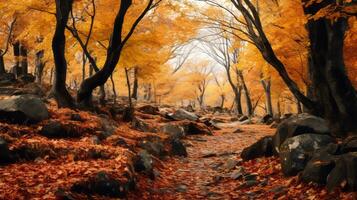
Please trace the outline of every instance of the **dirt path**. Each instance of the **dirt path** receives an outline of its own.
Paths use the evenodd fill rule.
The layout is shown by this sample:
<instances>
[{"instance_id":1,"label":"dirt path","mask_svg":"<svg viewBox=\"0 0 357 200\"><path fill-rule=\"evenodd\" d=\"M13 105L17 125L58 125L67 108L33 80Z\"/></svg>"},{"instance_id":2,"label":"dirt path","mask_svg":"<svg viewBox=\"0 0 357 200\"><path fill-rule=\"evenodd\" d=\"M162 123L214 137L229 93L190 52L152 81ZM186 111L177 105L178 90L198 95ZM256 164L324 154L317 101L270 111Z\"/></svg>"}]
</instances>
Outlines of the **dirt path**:
<instances>
[{"instance_id":1,"label":"dirt path","mask_svg":"<svg viewBox=\"0 0 357 200\"><path fill-rule=\"evenodd\" d=\"M230 176L235 165L234 163L239 159L239 155L243 148L253 143L263 136L274 134L274 129L261 125L245 125L238 128L243 131L239 133L234 133L234 129L228 128L215 132L213 136L204 135L190 136L185 140L189 156L186 158L174 158L164 161L163 167L159 168L158 177L155 181L142 182L140 187L145 188L141 194L141 198L150 199L232 199L234 194L226 193L227 189L221 182L222 179L228 179L232 180Z\"/></svg>"}]
</instances>

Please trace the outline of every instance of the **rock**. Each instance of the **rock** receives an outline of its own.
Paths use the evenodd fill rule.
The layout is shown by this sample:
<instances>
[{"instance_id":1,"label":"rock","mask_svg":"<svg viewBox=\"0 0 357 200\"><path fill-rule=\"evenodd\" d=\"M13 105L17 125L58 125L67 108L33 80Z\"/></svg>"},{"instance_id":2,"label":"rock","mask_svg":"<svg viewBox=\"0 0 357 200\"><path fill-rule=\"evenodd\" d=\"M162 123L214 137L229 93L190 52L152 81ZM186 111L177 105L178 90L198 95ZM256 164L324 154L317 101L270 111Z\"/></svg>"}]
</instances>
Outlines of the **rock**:
<instances>
[{"instance_id":1,"label":"rock","mask_svg":"<svg viewBox=\"0 0 357 200\"><path fill-rule=\"evenodd\" d=\"M235 168L239 163L239 161L235 159L228 159L227 163L225 165L225 169L227 169L229 171Z\"/></svg>"},{"instance_id":2,"label":"rock","mask_svg":"<svg viewBox=\"0 0 357 200\"><path fill-rule=\"evenodd\" d=\"M143 120L137 117L134 117L134 118L131 123L132 128L139 131L146 132L153 132L153 129Z\"/></svg>"},{"instance_id":3,"label":"rock","mask_svg":"<svg viewBox=\"0 0 357 200\"><path fill-rule=\"evenodd\" d=\"M156 115L160 114L159 112L159 108L155 106L150 105L146 105L141 107L140 108L139 106L138 111L146 114Z\"/></svg>"},{"instance_id":4,"label":"rock","mask_svg":"<svg viewBox=\"0 0 357 200\"><path fill-rule=\"evenodd\" d=\"M328 191L332 191L333 189L337 187L341 187L350 191L357 191L357 152L349 152L351 153L344 154L340 156L336 163L335 167L328 176L327 181L327 187Z\"/></svg>"},{"instance_id":5,"label":"rock","mask_svg":"<svg viewBox=\"0 0 357 200\"><path fill-rule=\"evenodd\" d=\"M9 85L15 83L16 83L16 79L14 74L12 73L3 73L5 74L1 74L0 77L0 86Z\"/></svg>"},{"instance_id":6,"label":"rock","mask_svg":"<svg viewBox=\"0 0 357 200\"><path fill-rule=\"evenodd\" d=\"M270 128L277 128L279 124L279 123L274 121L271 125L270 123Z\"/></svg>"},{"instance_id":7,"label":"rock","mask_svg":"<svg viewBox=\"0 0 357 200\"><path fill-rule=\"evenodd\" d=\"M268 157L273 155L274 154L273 149L273 143L272 138L271 136L267 136L262 138L252 145L244 149L243 150L241 154L241 158L246 161L246 160L250 160L261 157Z\"/></svg>"},{"instance_id":8,"label":"rock","mask_svg":"<svg viewBox=\"0 0 357 200\"><path fill-rule=\"evenodd\" d=\"M250 181L257 180L258 174L247 174L244 176L244 180L246 181Z\"/></svg>"},{"instance_id":9,"label":"rock","mask_svg":"<svg viewBox=\"0 0 357 200\"><path fill-rule=\"evenodd\" d=\"M151 155L145 150L141 150L137 155L133 157L133 165L136 172L144 172L150 175L154 174L153 173L153 165L152 167L153 161Z\"/></svg>"},{"instance_id":10,"label":"rock","mask_svg":"<svg viewBox=\"0 0 357 200\"><path fill-rule=\"evenodd\" d=\"M341 147L341 153L356 152L357 152L357 136L351 136L347 138L342 142Z\"/></svg>"},{"instance_id":11,"label":"rock","mask_svg":"<svg viewBox=\"0 0 357 200\"><path fill-rule=\"evenodd\" d=\"M279 124L273 139L274 143L275 151L279 152L280 145L287 139L292 137L295 136L307 133L325 134L326 135L330 133L327 122L324 119L304 113L294 116L290 117Z\"/></svg>"},{"instance_id":12,"label":"rock","mask_svg":"<svg viewBox=\"0 0 357 200\"><path fill-rule=\"evenodd\" d=\"M57 121L48 121L50 122L43 126L39 133L39 134L48 138L74 138L79 137L82 135L80 133L75 130L75 128L70 125L64 125Z\"/></svg>"},{"instance_id":13,"label":"rock","mask_svg":"<svg viewBox=\"0 0 357 200\"><path fill-rule=\"evenodd\" d=\"M179 139L184 137L185 135L185 131L183 127L179 125L169 123L164 125L160 128L161 130L161 131L165 133L170 135L170 138L175 139Z\"/></svg>"},{"instance_id":14,"label":"rock","mask_svg":"<svg viewBox=\"0 0 357 200\"><path fill-rule=\"evenodd\" d=\"M202 124L200 124L195 122L185 121L184 121L179 124L183 127L183 128L185 132L185 135L192 135L203 134L212 135L211 131L206 127Z\"/></svg>"},{"instance_id":15,"label":"rock","mask_svg":"<svg viewBox=\"0 0 357 200\"><path fill-rule=\"evenodd\" d=\"M147 138L139 142L139 147L146 150L148 152L153 155L157 157L162 157L166 155L168 153L165 151L164 144L160 138L158 137L147 137Z\"/></svg>"},{"instance_id":16,"label":"rock","mask_svg":"<svg viewBox=\"0 0 357 200\"><path fill-rule=\"evenodd\" d=\"M8 147L8 145L6 141L2 138L0 136L0 165L9 163L11 160L11 155L10 155L11 153Z\"/></svg>"},{"instance_id":17,"label":"rock","mask_svg":"<svg viewBox=\"0 0 357 200\"><path fill-rule=\"evenodd\" d=\"M326 155L323 157L315 157L310 160L307 164L301 175L301 179L307 183L312 182L319 184L326 184L327 177L328 175L335 166L334 157L330 155Z\"/></svg>"},{"instance_id":18,"label":"rock","mask_svg":"<svg viewBox=\"0 0 357 200\"><path fill-rule=\"evenodd\" d=\"M187 186L185 185L179 185L176 187L176 191L181 193L185 193L187 190Z\"/></svg>"},{"instance_id":19,"label":"rock","mask_svg":"<svg viewBox=\"0 0 357 200\"><path fill-rule=\"evenodd\" d=\"M238 128L234 131L232 132L235 133L240 133L245 132L239 128Z\"/></svg>"},{"instance_id":20,"label":"rock","mask_svg":"<svg viewBox=\"0 0 357 200\"><path fill-rule=\"evenodd\" d=\"M113 134L116 130L118 126L116 122L108 118L103 116L104 117L100 117L100 121L102 126L102 133L100 139L104 139L112 135L113 135Z\"/></svg>"},{"instance_id":21,"label":"rock","mask_svg":"<svg viewBox=\"0 0 357 200\"><path fill-rule=\"evenodd\" d=\"M0 120L3 120L12 123L24 124L29 123L36 123L49 118L49 114L46 106L43 101L39 98L34 96L28 95L23 95L21 96L13 96L8 99L0 100Z\"/></svg>"},{"instance_id":22,"label":"rock","mask_svg":"<svg viewBox=\"0 0 357 200\"><path fill-rule=\"evenodd\" d=\"M99 172L93 177L92 177L85 181L75 183L71 188L72 192L88 194L94 194L106 196L110 197L123 198L127 192L128 190L133 189L134 184L131 180L124 182L116 179L110 176L108 173L104 172Z\"/></svg>"},{"instance_id":23,"label":"rock","mask_svg":"<svg viewBox=\"0 0 357 200\"><path fill-rule=\"evenodd\" d=\"M171 140L171 153L174 155L180 156L187 157L188 154L187 153L186 147L184 145L179 139L173 139L175 140Z\"/></svg>"},{"instance_id":24,"label":"rock","mask_svg":"<svg viewBox=\"0 0 357 200\"><path fill-rule=\"evenodd\" d=\"M174 113L168 115L172 118L176 120L185 120L196 121L200 118L197 115L191 112L189 112L183 109L179 109L174 112Z\"/></svg>"},{"instance_id":25,"label":"rock","mask_svg":"<svg viewBox=\"0 0 357 200\"><path fill-rule=\"evenodd\" d=\"M271 115L267 114L265 116L264 115L260 121L262 123L270 125L267 123L272 123L273 121L273 117Z\"/></svg>"},{"instance_id":26,"label":"rock","mask_svg":"<svg viewBox=\"0 0 357 200\"><path fill-rule=\"evenodd\" d=\"M243 189L251 187L256 185L260 183L259 182L255 180L249 180L251 181L247 181L243 183L239 186L238 187L237 189Z\"/></svg>"},{"instance_id":27,"label":"rock","mask_svg":"<svg viewBox=\"0 0 357 200\"><path fill-rule=\"evenodd\" d=\"M28 94L29 95L33 95L41 97L43 97L45 96L45 92L43 90L41 86L35 83L28 83L30 84L26 84L24 87L16 89L12 94L13 95L24 95Z\"/></svg>"},{"instance_id":28,"label":"rock","mask_svg":"<svg viewBox=\"0 0 357 200\"><path fill-rule=\"evenodd\" d=\"M238 121L242 122L247 120L250 118L244 115L240 117L239 117Z\"/></svg>"},{"instance_id":29,"label":"rock","mask_svg":"<svg viewBox=\"0 0 357 200\"><path fill-rule=\"evenodd\" d=\"M279 155L283 173L288 176L292 175L296 175L300 171L302 171L305 167L307 163L312 157L313 154L319 149L329 144L334 142L333 138L327 135L311 134L303 134L301 135L295 136L286 140L281 146Z\"/></svg>"},{"instance_id":30,"label":"rock","mask_svg":"<svg viewBox=\"0 0 357 200\"><path fill-rule=\"evenodd\" d=\"M83 122L84 121L81 116L77 113L72 113L70 118L72 121L76 121Z\"/></svg>"},{"instance_id":31,"label":"rock","mask_svg":"<svg viewBox=\"0 0 357 200\"><path fill-rule=\"evenodd\" d=\"M31 83L35 81L35 76L34 76L31 74L28 74L24 75L20 75L18 78L19 81L20 79L20 82L25 83Z\"/></svg>"},{"instance_id":32,"label":"rock","mask_svg":"<svg viewBox=\"0 0 357 200\"><path fill-rule=\"evenodd\" d=\"M236 180L243 177L245 173L245 171L243 167L239 167L239 168L235 170L230 174L230 178L234 179L235 180Z\"/></svg>"},{"instance_id":33,"label":"rock","mask_svg":"<svg viewBox=\"0 0 357 200\"><path fill-rule=\"evenodd\" d=\"M247 119L247 120L242 121L241 120L240 125L243 125L252 124L252 123L251 119Z\"/></svg>"}]
</instances>

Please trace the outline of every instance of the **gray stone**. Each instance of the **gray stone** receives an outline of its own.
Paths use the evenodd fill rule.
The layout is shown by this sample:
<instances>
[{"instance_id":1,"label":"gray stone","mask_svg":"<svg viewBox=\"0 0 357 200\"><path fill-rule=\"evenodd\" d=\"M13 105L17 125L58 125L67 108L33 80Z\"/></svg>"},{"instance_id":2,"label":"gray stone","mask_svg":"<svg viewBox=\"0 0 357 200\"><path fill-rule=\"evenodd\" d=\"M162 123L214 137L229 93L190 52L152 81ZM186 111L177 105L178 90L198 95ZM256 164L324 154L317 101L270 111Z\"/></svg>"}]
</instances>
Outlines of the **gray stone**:
<instances>
[{"instance_id":1,"label":"gray stone","mask_svg":"<svg viewBox=\"0 0 357 200\"><path fill-rule=\"evenodd\" d=\"M328 145L329 144L334 142L333 138L327 135L311 134L304 134L296 136L287 139L281 146L279 155L283 173L286 175L296 175L300 171L304 169L307 163L312 157L315 152L319 149Z\"/></svg>"},{"instance_id":2,"label":"gray stone","mask_svg":"<svg viewBox=\"0 0 357 200\"><path fill-rule=\"evenodd\" d=\"M278 152L280 151L280 146L286 139L299 135L307 133L313 133L326 135L329 134L330 130L329 130L327 122L323 119L309 114L304 113L298 115L287 118L287 119L280 123L273 138L275 150Z\"/></svg>"},{"instance_id":3,"label":"gray stone","mask_svg":"<svg viewBox=\"0 0 357 200\"><path fill-rule=\"evenodd\" d=\"M39 98L34 96L28 95L23 95L21 96L14 96L8 99L0 100L0 119L12 123L17 123L21 124L32 123L36 123L49 118L49 114L46 106L43 101Z\"/></svg>"},{"instance_id":4,"label":"gray stone","mask_svg":"<svg viewBox=\"0 0 357 200\"><path fill-rule=\"evenodd\" d=\"M176 120L185 120L196 121L200 118L197 115L191 112L189 112L183 109L179 109L177 110L173 113L169 115L171 117Z\"/></svg>"}]
</instances>

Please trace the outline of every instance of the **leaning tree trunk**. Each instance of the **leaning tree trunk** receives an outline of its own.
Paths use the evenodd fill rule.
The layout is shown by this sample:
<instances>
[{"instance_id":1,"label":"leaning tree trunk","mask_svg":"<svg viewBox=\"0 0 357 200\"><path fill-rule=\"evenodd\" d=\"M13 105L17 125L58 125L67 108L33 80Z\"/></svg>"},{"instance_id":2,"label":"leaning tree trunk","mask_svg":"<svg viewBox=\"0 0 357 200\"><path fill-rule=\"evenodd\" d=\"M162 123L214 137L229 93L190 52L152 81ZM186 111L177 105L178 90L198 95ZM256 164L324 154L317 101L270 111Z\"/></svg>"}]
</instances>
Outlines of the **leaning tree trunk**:
<instances>
[{"instance_id":1,"label":"leaning tree trunk","mask_svg":"<svg viewBox=\"0 0 357 200\"><path fill-rule=\"evenodd\" d=\"M225 95L221 94L220 97L221 97L221 101L220 108L222 108L223 110L225 101Z\"/></svg>"},{"instance_id":2,"label":"leaning tree trunk","mask_svg":"<svg viewBox=\"0 0 357 200\"><path fill-rule=\"evenodd\" d=\"M28 65L27 54L27 50L26 45L25 47L22 43L20 46L20 54L21 60L20 64L21 68L21 73L24 77L25 76L28 74Z\"/></svg>"},{"instance_id":3,"label":"leaning tree trunk","mask_svg":"<svg viewBox=\"0 0 357 200\"><path fill-rule=\"evenodd\" d=\"M65 57L65 44L66 40L65 35L65 30L70 12L72 8L73 0L65 0L67 1L60 0L56 0L56 27L52 42L52 47L54 59L55 69L55 78L51 93L55 98L59 107L72 107L74 106L72 97L69 93L66 88L66 84L67 64Z\"/></svg>"},{"instance_id":4,"label":"leaning tree trunk","mask_svg":"<svg viewBox=\"0 0 357 200\"><path fill-rule=\"evenodd\" d=\"M338 136L343 136L347 133L357 133L357 125L356 121L357 117L357 93L346 73L343 55L343 49L345 33L347 26L347 19L341 17L333 21L329 19L323 18L308 21L307 26L309 34L312 62L310 72L312 72L312 81L317 99L320 104L323 115L329 122L332 132ZM322 3L317 3L304 8L305 14L313 15L320 10ZM323 1L328 5L335 3L336 2L331 0L329 1Z\"/></svg>"}]
</instances>

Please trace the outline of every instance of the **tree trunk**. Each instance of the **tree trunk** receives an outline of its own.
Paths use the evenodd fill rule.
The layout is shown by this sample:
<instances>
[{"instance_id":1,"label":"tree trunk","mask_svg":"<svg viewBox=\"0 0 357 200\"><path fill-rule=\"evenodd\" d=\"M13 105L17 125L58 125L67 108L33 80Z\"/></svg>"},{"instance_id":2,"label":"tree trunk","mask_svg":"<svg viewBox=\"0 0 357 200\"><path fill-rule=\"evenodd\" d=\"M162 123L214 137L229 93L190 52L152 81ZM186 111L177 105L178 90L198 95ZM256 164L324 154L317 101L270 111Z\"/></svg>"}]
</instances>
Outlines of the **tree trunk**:
<instances>
[{"instance_id":1,"label":"tree trunk","mask_svg":"<svg viewBox=\"0 0 357 200\"><path fill-rule=\"evenodd\" d=\"M297 113L299 114L303 112L302 109L302 107L300 101L299 102L296 98Z\"/></svg>"},{"instance_id":2,"label":"tree trunk","mask_svg":"<svg viewBox=\"0 0 357 200\"><path fill-rule=\"evenodd\" d=\"M35 77L36 75L36 83L41 84L42 82L43 70L45 66L45 64L42 59L43 59L44 54L44 50L41 50L36 53L35 65L36 69Z\"/></svg>"},{"instance_id":3,"label":"tree trunk","mask_svg":"<svg viewBox=\"0 0 357 200\"><path fill-rule=\"evenodd\" d=\"M12 73L14 74L16 78L20 75L20 62L19 58L20 54L20 43L21 42L17 41L13 44L13 52L15 63L15 64L12 69Z\"/></svg>"},{"instance_id":4,"label":"tree trunk","mask_svg":"<svg viewBox=\"0 0 357 200\"><path fill-rule=\"evenodd\" d=\"M92 91L97 87L104 84L113 72L119 60L123 46L129 37L125 37L125 41L122 32L124 22L124 18L128 10L132 3L132 0L122 0L120 6L119 11L116 16L111 37L110 39L109 46L107 52L106 60L102 69L101 69L92 76L88 78L83 81L77 94L77 101L84 106L91 106Z\"/></svg>"},{"instance_id":5,"label":"tree trunk","mask_svg":"<svg viewBox=\"0 0 357 200\"><path fill-rule=\"evenodd\" d=\"M271 115L272 117L273 115L272 99L271 96L271 80L269 79L267 80L261 80L262 85L265 93L266 106L266 110L267 114Z\"/></svg>"},{"instance_id":6,"label":"tree trunk","mask_svg":"<svg viewBox=\"0 0 357 200\"><path fill-rule=\"evenodd\" d=\"M343 49L345 33L347 26L347 18L341 17L332 21L326 18L322 18L315 20L309 20L307 26L309 33L311 54L312 62L310 71L312 72L312 82L315 93L322 109L323 116L328 120L332 133L341 137L348 133L357 133L357 125L356 121L357 117L357 93L346 73L343 55ZM329 0L321 3L316 3L304 8L305 14L309 15L313 15L323 7L337 3L335 1Z\"/></svg>"},{"instance_id":7,"label":"tree trunk","mask_svg":"<svg viewBox=\"0 0 357 200\"><path fill-rule=\"evenodd\" d=\"M220 95L221 99L220 109L221 107L223 110L224 107L225 99L225 95L221 94L223 95Z\"/></svg>"},{"instance_id":8,"label":"tree trunk","mask_svg":"<svg viewBox=\"0 0 357 200\"><path fill-rule=\"evenodd\" d=\"M100 95L99 96L99 102L101 105L105 105L106 103L106 99L105 101L106 95L105 88L105 84L104 84L100 86L99 91Z\"/></svg>"},{"instance_id":9,"label":"tree trunk","mask_svg":"<svg viewBox=\"0 0 357 200\"><path fill-rule=\"evenodd\" d=\"M5 67L4 58L2 54L2 52L0 49L0 75L1 75L5 73L6 73Z\"/></svg>"},{"instance_id":10,"label":"tree trunk","mask_svg":"<svg viewBox=\"0 0 357 200\"><path fill-rule=\"evenodd\" d=\"M86 71L85 66L86 68L86 62L87 60L85 55L83 51L82 58L82 81L85 80L86 75Z\"/></svg>"},{"instance_id":11,"label":"tree trunk","mask_svg":"<svg viewBox=\"0 0 357 200\"><path fill-rule=\"evenodd\" d=\"M238 74L242 84L243 89L245 96L247 108L248 115L251 116L253 115L253 108L250 96L249 91L247 87L244 79L243 74L244 73L240 72Z\"/></svg>"},{"instance_id":12,"label":"tree trunk","mask_svg":"<svg viewBox=\"0 0 357 200\"><path fill-rule=\"evenodd\" d=\"M113 77L113 76L112 74L110 78L111 80L112 85L113 97L113 103L116 104L117 93L116 90L115 83Z\"/></svg>"},{"instance_id":13,"label":"tree trunk","mask_svg":"<svg viewBox=\"0 0 357 200\"><path fill-rule=\"evenodd\" d=\"M136 99L137 101L138 95L138 69L136 68L134 68L134 80L133 87L132 98Z\"/></svg>"},{"instance_id":14,"label":"tree trunk","mask_svg":"<svg viewBox=\"0 0 357 200\"><path fill-rule=\"evenodd\" d=\"M28 65L27 54L27 50L26 46L25 46L21 44L20 47L21 64L20 67L21 65L21 74L25 76L26 75L28 74Z\"/></svg>"},{"instance_id":15,"label":"tree trunk","mask_svg":"<svg viewBox=\"0 0 357 200\"><path fill-rule=\"evenodd\" d=\"M65 57L65 44L66 40L65 35L65 29L68 20L69 14L72 8L73 0L65 0L67 1L60 0L56 0L56 27L52 42L52 47L54 59L55 67L55 78L51 93L52 93L56 100L59 107L72 107L74 106L72 97L69 93L66 88L66 84L67 64Z\"/></svg>"},{"instance_id":16,"label":"tree trunk","mask_svg":"<svg viewBox=\"0 0 357 200\"><path fill-rule=\"evenodd\" d=\"M243 113L242 107L241 104L241 95L242 87L240 87L232 89L234 90L235 97L235 101L237 113L238 115L242 115Z\"/></svg>"}]
</instances>

